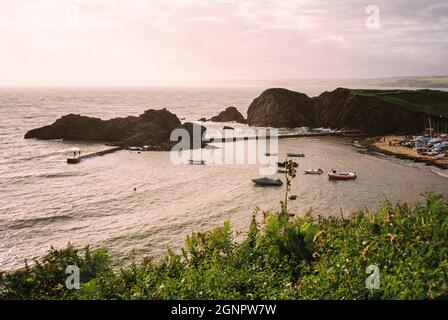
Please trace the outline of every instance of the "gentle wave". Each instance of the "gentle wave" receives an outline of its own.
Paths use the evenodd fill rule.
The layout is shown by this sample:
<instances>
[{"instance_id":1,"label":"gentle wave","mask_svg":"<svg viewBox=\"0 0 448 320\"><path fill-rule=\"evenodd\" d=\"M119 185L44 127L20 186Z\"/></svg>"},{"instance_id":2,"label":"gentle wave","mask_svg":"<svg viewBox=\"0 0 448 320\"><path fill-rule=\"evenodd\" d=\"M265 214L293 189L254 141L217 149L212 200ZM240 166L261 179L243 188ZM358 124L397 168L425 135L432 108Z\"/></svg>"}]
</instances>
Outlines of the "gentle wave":
<instances>
[{"instance_id":1,"label":"gentle wave","mask_svg":"<svg viewBox=\"0 0 448 320\"><path fill-rule=\"evenodd\" d=\"M22 175L18 175L7 177L8 180L13 184L20 184L24 182L31 182L28 180L33 179L50 179L65 178L78 176L82 176L86 175L86 173L78 172L60 172L56 173L46 173L40 174L38 173L34 174Z\"/></svg>"},{"instance_id":2,"label":"gentle wave","mask_svg":"<svg viewBox=\"0 0 448 320\"><path fill-rule=\"evenodd\" d=\"M437 175L441 176L445 178L448 178L448 173L446 174L433 169L431 169L432 172L437 174Z\"/></svg>"},{"instance_id":3,"label":"gentle wave","mask_svg":"<svg viewBox=\"0 0 448 320\"><path fill-rule=\"evenodd\" d=\"M30 228L30 227L34 228L38 226L47 225L56 222L60 221L64 221L73 219L74 218L70 215L56 215L54 216L42 217L26 219L21 219L15 220L11 222L6 225L7 229L14 229L14 230L26 228Z\"/></svg>"},{"instance_id":4,"label":"gentle wave","mask_svg":"<svg viewBox=\"0 0 448 320\"><path fill-rule=\"evenodd\" d=\"M31 156L18 159L18 160L23 161L30 161L35 159L39 159L46 158L58 155L61 155L69 152L73 152L73 149L63 149L65 150L61 150L47 153L36 155Z\"/></svg>"}]
</instances>

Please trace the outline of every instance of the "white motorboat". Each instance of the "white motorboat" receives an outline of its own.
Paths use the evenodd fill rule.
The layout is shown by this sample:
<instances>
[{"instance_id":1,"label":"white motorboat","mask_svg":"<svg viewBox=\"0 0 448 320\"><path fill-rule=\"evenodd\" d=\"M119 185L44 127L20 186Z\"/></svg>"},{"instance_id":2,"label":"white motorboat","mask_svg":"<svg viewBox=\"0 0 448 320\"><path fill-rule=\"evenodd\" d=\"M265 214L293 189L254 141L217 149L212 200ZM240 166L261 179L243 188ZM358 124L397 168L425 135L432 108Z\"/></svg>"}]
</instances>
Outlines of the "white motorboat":
<instances>
[{"instance_id":1,"label":"white motorboat","mask_svg":"<svg viewBox=\"0 0 448 320\"><path fill-rule=\"evenodd\" d=\"M319 168L320 169L315 169L305 170L305 174L310 174L319 175L323 173L323 170Z\"/></svg>"},{"instance_id":2,"label":"white motorboat","mask_svg":"<svg viewBox=\"0 0 448 320\"><path fill-rule=\"evenodd\" d=\"M338 172L334 170L331 171L327 173L330 180L353 180L357 178L357 177L356 173L352 172Z\"/></svg>"}]
</instances>

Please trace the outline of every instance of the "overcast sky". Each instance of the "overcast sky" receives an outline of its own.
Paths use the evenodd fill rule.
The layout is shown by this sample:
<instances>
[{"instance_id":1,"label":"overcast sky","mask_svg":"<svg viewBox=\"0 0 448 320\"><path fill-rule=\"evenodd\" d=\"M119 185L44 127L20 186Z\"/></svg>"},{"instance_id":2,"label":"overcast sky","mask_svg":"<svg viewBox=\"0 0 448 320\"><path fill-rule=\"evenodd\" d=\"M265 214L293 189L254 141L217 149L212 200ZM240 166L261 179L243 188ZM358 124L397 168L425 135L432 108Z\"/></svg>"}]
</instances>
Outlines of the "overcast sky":
<instances>
[{"instance_id":1,"label":"overcast sky","mask_svg":"<svg viewBox=\"0 0 448 320\"><path fill-rule=\"evenodd\" d=\"M448 74L448 1L372 0L97 0L0 0L0 85L141 85L171 82L187 84L212 80L251 79L333 78L367 78L391 76Z\"/></svg>"}]
</instances>

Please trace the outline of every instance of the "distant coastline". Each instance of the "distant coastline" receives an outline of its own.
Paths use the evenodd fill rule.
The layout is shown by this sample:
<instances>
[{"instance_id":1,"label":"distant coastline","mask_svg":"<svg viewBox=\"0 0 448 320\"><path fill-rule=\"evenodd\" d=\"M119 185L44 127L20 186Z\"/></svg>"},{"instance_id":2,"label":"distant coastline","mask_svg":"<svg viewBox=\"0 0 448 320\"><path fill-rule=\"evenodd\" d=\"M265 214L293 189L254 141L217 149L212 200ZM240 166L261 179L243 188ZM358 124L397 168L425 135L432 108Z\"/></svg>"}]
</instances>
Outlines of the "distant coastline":
<instances>
[{"instance_id":1,"label":"distant coastline","mask_svg":"<svg viewBox=\"0 0 448 320\"><path fill-rule=\"evenodd\" d=\"M438 76L402 76L392 77L370 78L358 79L354 78L346 79L334 79L330 78L318 79L277 79L273 80L261 79L248 79L230 80L212 81L208 84L219 86L249 86L272 87L283 87L324 86L340 87L341 86L353 88L362 86L367 87L392 88L400 88L407 89L411 88L418 89L418 88L425 89L448 89L448 76L444 75L440 75Z\"/></svg>"}]
</instances>

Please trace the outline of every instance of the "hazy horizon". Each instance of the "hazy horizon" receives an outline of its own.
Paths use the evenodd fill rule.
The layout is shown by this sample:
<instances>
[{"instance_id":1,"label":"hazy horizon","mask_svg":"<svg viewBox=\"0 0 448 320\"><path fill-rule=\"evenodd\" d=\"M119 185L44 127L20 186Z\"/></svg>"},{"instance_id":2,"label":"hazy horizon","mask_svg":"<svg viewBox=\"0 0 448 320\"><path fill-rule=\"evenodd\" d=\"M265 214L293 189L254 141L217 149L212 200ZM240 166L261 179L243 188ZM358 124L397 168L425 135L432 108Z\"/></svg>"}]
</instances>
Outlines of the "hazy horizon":
<instances>
[{"instance_id":1,"label":"hazy horizon","mask_svg":"<svg viewBox=\"0 0 448 320\"><path fill-rule=\"evenodd\" d=\"M46 0L26 1L2 0L3 9L0 16L0 86L88 86L194 86L236 81L278 81L327 79L331 80L372 79L387 77L434 76L448 74L448 3L431 0L416 2L398 0L391 3L384 0L375 1L349 0L336 3L323 0L213 0L209 1L189 0L111 0Z\"/></svg>"},{"instance_id":2,"label":"hazy horizon","mask_svg":"<svg viewBox=\"0 0 448 320\"><path fill-rule=\"evenodd\" d=\"M435 89L444 90L448 87L448 75L436 75L434 76L404 76L371 78L326 78L292 79L232 79L212 80L179 82L159 82L139 84L131 83L126 84L88 83L77 83L41 84L37 83L33 84L0 84L0 89L43 88L83 88L87 89L128 88L219 88L234 88L245 87L249 88L272 87L291 87L303 86L326 87L330 86L365 87L407 87L404 85L384 85L389 80L399 79L401 81L408 79L418 80L419 79L425 79L444 78L446 85L442 86L430 86L428 82L426 87ZM420 88L417 86L409 88Z\"/></svg>"}]
</instances>

